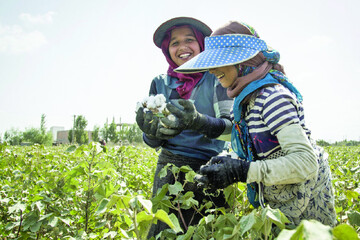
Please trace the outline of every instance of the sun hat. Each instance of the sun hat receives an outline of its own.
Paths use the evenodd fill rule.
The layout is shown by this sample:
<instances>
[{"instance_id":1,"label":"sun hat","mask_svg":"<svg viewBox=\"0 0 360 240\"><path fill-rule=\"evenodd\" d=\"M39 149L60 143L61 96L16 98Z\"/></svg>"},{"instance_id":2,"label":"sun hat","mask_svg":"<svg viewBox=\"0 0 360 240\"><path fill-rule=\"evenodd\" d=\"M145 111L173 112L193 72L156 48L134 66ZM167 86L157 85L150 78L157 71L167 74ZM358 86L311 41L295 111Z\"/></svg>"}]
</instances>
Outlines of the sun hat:
<instances>
[{"instance_id":1,"label":"sun hat","mask_svg":"<svg viewBox=\"0 0 360 240\"><path fill-rule=\"evenodd\" d=\"M213 36L205 38L205 50L179 67L174 70L175 72L184 73L190 73L207 71L208 69L221 67L226 66L233 65L244 62L256 56L259 52L268 50L267 44L262 40L256 37L250 35L238 34L226 34L228 35Z\"/></svg>"},{"instance_id":2,"label":"sun hat","mask_svg":"<svg viewBox=\"0 0 360 240\"><path fill-rule=\"evenodd\" d=\"M163 23L158 27L154 33L153 38L154 43L157 47L161 48L161 44L163 40L168 29L174 26L186 25L190 25L194 27L201 32L205 36L203 37L209 36L212 32L212 30L204 23L194 18L188 17L177 17L169 20Z\"/></svg>"},{"instance_id":3,"label":"sun hat","mask_svg":"<svg viewBox=\"0 0 360 240\"><path fill-rule=\"evenodd\" d=\"M243 22L229 21L228 23L214 31L211 36L205 38L205 50L173 71L183 73L189 73L202 72L214 68L238 64L253 58L260 52L267 52L268 47L265 41L261 40L254 28Z\"/></svg>"}]
</instances>

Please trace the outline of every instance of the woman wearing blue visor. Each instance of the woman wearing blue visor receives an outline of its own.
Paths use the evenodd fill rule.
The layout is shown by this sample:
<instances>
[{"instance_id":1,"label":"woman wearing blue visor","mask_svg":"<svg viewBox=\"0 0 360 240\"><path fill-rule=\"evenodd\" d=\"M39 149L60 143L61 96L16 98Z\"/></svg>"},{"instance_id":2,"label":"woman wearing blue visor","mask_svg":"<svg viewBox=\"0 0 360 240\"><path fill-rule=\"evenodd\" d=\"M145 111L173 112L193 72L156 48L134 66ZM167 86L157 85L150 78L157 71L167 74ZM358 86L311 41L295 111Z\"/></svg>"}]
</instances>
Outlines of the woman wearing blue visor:
<instances>
[{"instance_id":1,"label":"woman wearing blue visor","mask_svg":"<svg viewBox=\"0 0 360 240\"><path fill-rule=\"evenodd\" d=\"M269 49L268 45L260 38L254 29L246 24L237 22L229 22L205 39L205 50L194 58L174 70L181 73L190 73L208 71L216 76L223 87L226 87L228 96L234 98L233 113L232 148L237 157L221 156L215 156L205 165L201 167L199 181L216 188L224 188L233 183L241 181L248 184L248 200L256 207L267 204L272 208L279 208L293 224L298 225L302 219L314 219L331 226L336 225L336 216L334 208L334 196L331 181L331 174L327 159L327 155L311 138L311 131L305 126L304 112L301 95L298 91L288 80L281 65L277 63L280 55L277 51Z\"/></svg>"}]
</instances>

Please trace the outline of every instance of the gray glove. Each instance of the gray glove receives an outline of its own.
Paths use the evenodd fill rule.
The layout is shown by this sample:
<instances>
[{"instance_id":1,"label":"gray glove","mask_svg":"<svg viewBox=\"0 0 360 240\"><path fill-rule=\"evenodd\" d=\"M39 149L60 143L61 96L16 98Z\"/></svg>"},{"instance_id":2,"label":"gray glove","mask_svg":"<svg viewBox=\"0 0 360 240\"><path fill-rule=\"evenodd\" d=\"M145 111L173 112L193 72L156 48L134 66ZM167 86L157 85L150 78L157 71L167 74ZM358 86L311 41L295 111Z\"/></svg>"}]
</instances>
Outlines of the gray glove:
<instances>
[{"instance_id":1,"label":"gray glove","mask_svg":"<svg viewBox=\"0 0 360 240\"><path fill-rule=\"evenodd\" d=\"M169 103L166 106L169 111L176 117L176 121L172 121L168 119L162 119L163 123L169 127L182 130L189 129L193 130L197 130L203 126L201 125L206 123L205 122L201 122L201 118L203 118L202 114L198 113L194 105L191 101L182 99L181 98L178 102L178 103L183 106L183 110L182 110L175 106Z\"/></svg>"},{"instance_id":2,"label":"gray glove","mask_svg":"<svg viewBox=\"0 0 360 240\"><path fill-rule=\"evenodd\" d=\"M155 138L165 140L172 138L179 134L181 131L177 129L165 128L160 122L159 117L158 117L150 111L145 112L144 114L143 107L140 107L137 112L136 115L136 121L139 127L147 136L151 138Z\"/></svg>"},{"instance_id":3,"label":"gray glove","mask_svg":"<svg viewBox=\"0 0 360 240\"><path fill-rule=\"evenodd\" d=\"M224 188L236 182L246 182L247 178L247 174L251 163L243 160L234 159L228 156L217 156L212 158L211 158L209 162L205 165L201 166L200 171L201 175L194 178L202 185L208 185L214 188Z\"/></svg>"},{"instance_id":4,"label":"gray glove","mask_svg":"<svg viewBox=\"0 0 360 240\"><path fill-rule=\"evenodd\" d=\"M166 106L169 112L171 112L176 118L175 122L166 118L161 120L165 125L172 129L176 129L180 131L187 130L193 130L205 135L210 138L216 138L221 135L224 131L226 125L224 120L220 118L216 118L197 112L197 111L193 103L189 100L179 99L178 103L183 106L183 109L179 109L179 108L169 103Z\"/></svg>"}]
</instances>

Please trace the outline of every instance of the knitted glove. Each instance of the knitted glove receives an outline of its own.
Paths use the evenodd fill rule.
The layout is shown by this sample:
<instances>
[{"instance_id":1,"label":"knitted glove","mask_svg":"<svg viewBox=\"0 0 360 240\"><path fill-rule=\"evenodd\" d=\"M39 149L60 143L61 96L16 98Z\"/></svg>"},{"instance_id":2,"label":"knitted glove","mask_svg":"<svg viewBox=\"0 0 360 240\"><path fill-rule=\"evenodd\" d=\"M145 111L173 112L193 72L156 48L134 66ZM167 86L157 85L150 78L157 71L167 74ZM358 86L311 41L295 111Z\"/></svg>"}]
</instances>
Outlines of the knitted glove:
<instances>
[{"instance_id":1,"label":"knitted glove","mask_svg":"<svg viewBox=\"0 0 360 240\"><path fill-rule=\"evenodd\" d=\"M150 111L147 111L145 114L143 111L143 107L140 107L137 112L136 115L136 121L140 129L149 137L153 139L153 138L162 139L168 139L172 138L180 133L181 131L177 129L167 128L164 127L160 122L159 117L158 117Z\"/></svg>"},{"instance_id":2,"label":"knitted glove","mask_svg":"<svg viewBox=\"0 0 360 240\"><path fill-rule=\"evenodd\" d=\"M174 121L165 118L161 120L164 124L170 128L174 129L178 129L179 131L186 130L194 130L205 135L210 138L215 138L219 136L224 132L226 123L223 119L211 117L197 112L197 111L193 103L189 100L180 99L178 102L184 108L179 110L179 108L169 103L166 106L169 112L171 112L177 119Z\"/></svg>"},{"instance_id":3,"label":"knitted glove","mask_svg":"<svg viewBox=\"0 0 360 240\"><path fill-rule=\"evenodd\" d=\"M247 174L250 166L250 162L247 162L243 160L234 159L228 156L217 156L212 158L211 158L209 162L205 165L201 166L200 171L201 176L196 178L197 181L204 185L209 185L214 188L224 188L236 182L246 182L247 178Z\"/></svg>"}]
</instances>

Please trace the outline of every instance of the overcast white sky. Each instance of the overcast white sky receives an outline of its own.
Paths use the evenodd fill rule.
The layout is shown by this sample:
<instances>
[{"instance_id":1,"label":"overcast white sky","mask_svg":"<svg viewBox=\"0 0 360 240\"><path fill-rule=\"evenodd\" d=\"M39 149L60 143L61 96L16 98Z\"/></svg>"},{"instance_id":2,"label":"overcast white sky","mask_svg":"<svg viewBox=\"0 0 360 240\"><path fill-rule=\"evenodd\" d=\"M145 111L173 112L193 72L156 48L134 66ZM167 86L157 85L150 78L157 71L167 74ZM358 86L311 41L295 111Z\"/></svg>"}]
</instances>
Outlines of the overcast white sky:
<instances>
[{"instance_id":1,"label":"overcast white sky","mask_svg":"<svg viewBox=\"0 0 360 240\"><path fill-rule=\"evenodd\" d=\"M70 130L74 115L84 115L88 122L88 130L92 130L95 124L102 127L108 118L110 123L114 117L117 122L134 123L136 102L141 100L147 95L151 81L156 75L167 72L167 64L160 50L152 42L153 32L161 23L170 18L181 16L188 16L200 19L214 29L230 20L244 21L253 26L268 44L279 51L281 55L280 63L284 65L287 75L303 95L307 125L312 130L314 139L323 139L332 142L338 140L360 140L360 102L358 98L360 85L360 27L359 0L306 0L302 1L274 0L245 1L241 0L185 0L179 1L157 0L111 0L92 1L88 0L0 0L0 135L12 128L23 131L27 128L40 126L41 114L46 114L46 127L62 126Z\"/></svg>"}]
</instances>

